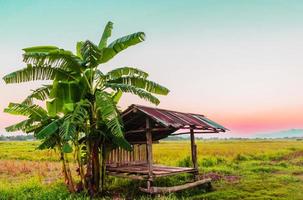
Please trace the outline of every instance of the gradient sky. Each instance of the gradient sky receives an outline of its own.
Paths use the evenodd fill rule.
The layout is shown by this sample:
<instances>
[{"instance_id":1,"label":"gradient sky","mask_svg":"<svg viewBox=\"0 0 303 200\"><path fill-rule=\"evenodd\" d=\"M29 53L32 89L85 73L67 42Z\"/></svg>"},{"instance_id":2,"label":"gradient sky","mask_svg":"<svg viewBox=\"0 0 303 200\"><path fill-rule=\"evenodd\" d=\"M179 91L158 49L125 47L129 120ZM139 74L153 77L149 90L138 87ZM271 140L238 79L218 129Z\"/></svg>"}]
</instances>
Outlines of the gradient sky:
<instances>
[{"instance_id":1,"label":"gradient sky","mask_svg":"<svg viewBox=\"0 0 303 200\"><path fill-rule=\"evenodd\" d=\"M303 22L303 1L281 0L225 0L169 1L151 0L113 1L39 0L14 1L10 0L0 0L0 77L23 66L21 48L38 45L54 45L74 51L76 41L88 39L98 42L104 26L109 19L115 23L112 39L138 31L144 31L147 36L145 42L124 52L102 67L106 71L114 67L129 66L137 67L149 72L151 79L168 87L172 91L168 96L160 97L161 103L159 107L203 114L231 129L230 134L248 136L257 132L269 132L294 128L303 128ZM31 83L15 85L6 85L0 80L0 133L4 131L4 127L21 119L1 112L10 101L19 102L28 94L30 89L42 83ZM120 107L125 108L132 103L149 104L125 94Z\"/></svg>"}]
</instances>

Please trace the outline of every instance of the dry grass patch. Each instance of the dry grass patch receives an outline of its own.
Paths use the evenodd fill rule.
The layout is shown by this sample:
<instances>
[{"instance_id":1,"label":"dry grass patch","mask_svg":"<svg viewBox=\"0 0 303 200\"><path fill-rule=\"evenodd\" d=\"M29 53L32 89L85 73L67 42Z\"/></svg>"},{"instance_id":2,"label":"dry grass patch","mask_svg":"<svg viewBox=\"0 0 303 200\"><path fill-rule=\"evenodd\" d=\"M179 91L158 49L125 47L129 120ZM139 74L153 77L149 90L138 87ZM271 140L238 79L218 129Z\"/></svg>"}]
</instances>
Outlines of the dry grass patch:
<instances>
[{"instance_id":1,"label":"dry grass patch","mask_svg":"<svg viewBox=\"0 0 303 200\"><path fill-rule=\"evenodd\" d=\"M36 161L16 160L0 160L0 179L5 179L10 182L13 181L23 180L28 177L31 177L38 176L42 182L49 183L53 182L61 178L62 176L62 166L60 162L40 161Z\"/></svg>"}]
</instances>

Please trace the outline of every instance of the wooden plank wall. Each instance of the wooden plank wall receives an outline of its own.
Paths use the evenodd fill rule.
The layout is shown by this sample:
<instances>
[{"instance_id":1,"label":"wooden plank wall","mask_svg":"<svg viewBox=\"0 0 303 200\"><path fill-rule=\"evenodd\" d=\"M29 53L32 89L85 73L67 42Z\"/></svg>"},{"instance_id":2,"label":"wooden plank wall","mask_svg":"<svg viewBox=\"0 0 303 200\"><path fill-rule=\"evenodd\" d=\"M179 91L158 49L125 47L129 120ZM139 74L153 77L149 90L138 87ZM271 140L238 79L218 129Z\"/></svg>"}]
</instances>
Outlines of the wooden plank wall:
<instances>
[{"instance_id":1,"label":"wooden plank wall","mask_svg":"<svg viewBox=\"0 0 303 200\"><path fill-rule=\"evenodd\" d=\"M135 164L146 163L147 161L146 148L146 144L134 144L133 146L132 144L133 150L134 151L127 151L123 149L119 148L117 148L111 151L107 160L107 164L111 165L112 166L118 166Z\"/></svg>"}]
</instances>

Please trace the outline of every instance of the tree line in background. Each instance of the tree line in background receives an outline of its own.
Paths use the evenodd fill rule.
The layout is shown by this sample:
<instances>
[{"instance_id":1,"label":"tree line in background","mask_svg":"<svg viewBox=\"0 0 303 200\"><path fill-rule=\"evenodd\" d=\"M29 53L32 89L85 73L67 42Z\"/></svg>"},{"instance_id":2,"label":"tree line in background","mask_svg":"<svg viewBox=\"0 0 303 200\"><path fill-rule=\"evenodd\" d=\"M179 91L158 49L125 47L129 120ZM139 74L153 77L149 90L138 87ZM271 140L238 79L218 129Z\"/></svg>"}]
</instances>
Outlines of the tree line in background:
<instances>
[{"instance_id":1,"label":"tree line in background","mask_svg":"<svg viewBox=\"0 0 303 200\"><path fill-rule=\"evenodd\" d=\"M87 191L93 197L103 192L106 173L106 162L107 156L112 149L119 147L132 151L132 146L124 139L122 119L117 105L123 93L131 93L156 105L160 102L155 95L167 95L170 90L148 79L148 73L133 67L120 67L105 73L100 65L107 62L124 50L143 41L145 36L142 31L119 38L108 44L108 40L112 34L113 23L108 21L98 45L88 40L77 42L75 53L53 46L38 46L24 49L23 60L27 67L6 75L3 79L8 84L40 80L50 80L48 84L36 89L21 103L11 103L4 111L11 114L26 116L27 119L6 128L8 132L21 131L28 133L33 133L34 137L42 141L37 149L57 149L62 162L64 178L70 192ZM73 159L77 163L78 183L72 175L68 157L70 153L74 154ZM46 103L46 109L38 105L35 101L42 101Z\"/></svg>"},{"instance_id":2,"label":"tree line in background","mask_svg":"<svg viewBox=\"0 0 303 200\"><path fill-rule=\"evenodd\" d=\"M35 139L34 135L22 135L12 136L8 136L0 135L0 141L30 141L35 140Z\"/></svg>"}]
</instances>

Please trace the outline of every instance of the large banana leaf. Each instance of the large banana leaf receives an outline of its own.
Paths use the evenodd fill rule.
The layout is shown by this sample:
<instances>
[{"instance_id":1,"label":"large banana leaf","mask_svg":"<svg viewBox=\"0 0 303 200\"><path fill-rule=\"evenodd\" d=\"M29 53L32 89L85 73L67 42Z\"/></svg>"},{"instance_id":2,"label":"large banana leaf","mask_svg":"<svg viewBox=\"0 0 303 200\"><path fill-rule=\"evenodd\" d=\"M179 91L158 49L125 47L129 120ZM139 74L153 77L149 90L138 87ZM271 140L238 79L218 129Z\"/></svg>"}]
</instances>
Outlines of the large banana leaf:
<instances>
[{"instance_id":1,"label":"large banana leaf","mask_svg":"<svg viewBox=\"0 0 303 200\"><path fill-rule=\"evenodd\" d=\"M58 98L62 100L64 104L65 103L70 103L77 102L80 100L81 96L79 95L80 89L79 82L77 81L54 81L53 84L53 86L49 96L51 97L49 98Z\"/></svg>"},{"instance_id":2,"label":"large banana leaf","mask_svg":"<svg viewBox=\"0 0 303 200\"><path fill-rule=\"evenodd\" d=\"M116 91L120 91L128 93L131 93L140 97L141 98L146 100L156 105L158 105L160 103L159 99L152 95L151 93L147 92L144 90L131 85L123 84L110 83L106 83L104 86L108 87Z\"/></svg>"},{"instance_id":3,"label":"large banana leaf","mask_svg":"<svg viewBox=\"0 0 303 200\"><path fill-rule=\"evenodd\" d=\"M103 33L98 46L100 49L105 48L107 45L107 41L108 39L111 35L113 27L113 23L109 21L106 25L104 29Z\"/></svg>"},{"instance_id":4,"label":"large banana leaf","mask_svg":"<svg viewBox=\"0 0 303 200\"><path fill-rule=\"evenodd\" d=\"M30 106L33 102L33 99L35 99L43 101L47 99L49 97L50 91L52 87L52 85L45 85L35 90L32 90L32 95L31 93L28 97L27 95L26 99L21 103L25 104L29 104Z\"/></svg>"},{"instance_id":5,"label":"large banana leaf","mask_svg":"<svg viewBox=\"0 0 303 200\"><path fill-rule=\"evenodd\" d=\"M32 133L39 132L43 126L43 124L41 123L33 123L35 124L31 124L25 127L23 130L25 133Z\"/></svg>"},{"instance_id":6,"label":"large banana leaf","mask_svg":"<svg viewBox=\"0 0 303 200\"><path fill-rule=\"evenodd\" d=\"M35 122L33 119L27 119L25 120L24 120L20 122L7 127L4 129L8 132L13 132L22 130L22 131L26 129L27 127Z\"/></svg>"},{"instance_id":7,"label":"large banana leaf","mask_svg":"<svg viewBox=\"0 0 303 200\"><path fill-rule=\"evenodd\" d=\"M16 83L26 82L40 80L53 80L56 78L60 80L60 79L71 80L75 80L75 78L72 74L68 72L58 68L46 67L39 67L41 66L32 67L31 65L27 65L29 66L25 68L11 73L3 77L3 79L7 84Z\"/></svg>"},{"instance_id":8,"label":"large banana leaf","mask_svg":"<svg viewBox=\"0 0 303 200\"><path fill-rule=\"evenodd\" d=\"M124 77L116 79L110 80L109 79L108 83L118 83L130 85L135 87L140 88L152 93L162 95L166 95L170 92L169 91L166 87L162 86L161 85L143 78L130 76L128 77Z\"/></svg>"},{"instance_id":9,"label":"large banana leaf","mask_svg":"<svg viewBox=\"0 0 303 200\"><path fill-rule=\"evenodd\" d=\"M100 63L104 63L108 61L115 56L120 52L126 49L131 46L135 45L143 41L144 41L145 35L143 32L139 32L137 33L131 34L118 39L114 41L107 47L102 49L102 57L100 61Z\"/></svg>"},{"instance_id":10,"label":"large banana leaf","mask_svg":"<svg viewBox=\"0 0 303 200\"><path fill-rule=\"evenodd\" d=\"M115 144L127 150L131 150L131 147L129 143L125 140L123 131L122 130L122 126L121 122L120 115L117 110L116 105L109 94L103 91L97 91L96 94L96 100L97 110L100 117L107 127L109 131L109 132L105 133L112 139Z\"/></svg>"},{"instance_id":11,"label":"large banana leaf","mask_svg":"<svg viewBox=\"0 0 303 200\"><path fill-rule=\"evenodd\" d=\"M81 49L84 43L83 41L79 41L78 43L77 41L76 48L76 54L79 58L83 59L83 57L81 53Z\"/></svg>"},{"instance_id":12,"label":"large banana leaf","mask_svg":"<svg viewBox=\"0 0 303 200\"><path fill-rule=\"evenodd\" d=\"M55 120L46 125L45 125L43 129L37 133L35 135L37 139L44 139L51 136L51 135L55 134L58 130L60 125L59 124L60 119L56 119L58 120Z\"/></svg>"},{"instance_id":13,"label":"large banana leaf","mask_svg":"<svg viewBox=\"0 0 303 200\"><path fill-rule=\"evenodd\" d=\"M74 137L74 136L77 132L77 126L74 122L73 124L72 116L67 116L64 121L62 125L59 130L59 133L62 139L64 139L66 141L72 140Z\"/></svg>"},{"instance_id":14,"label":"large banana leaf","mask_svg":"<svg viewBox=\"0 0 303 200\"><path fill-rule=\"evenodd\" d=\"M114 103L117 104L118 104L118 103L120 100L122 96L123 93L119 88L116 93L115 91L115 93L112 97Z\"/></svg>"},{"instance_id":15,"label":"large banana leaf","mask_svg":"<svg viewBox=\"0 0 303 200\"><path fill-rule=\"evenodd\" d=\"M146 79L148 77L148 73L145 72L139 69L131 67L120 67L122 68L117 68L108 72L106 75L106 79L109 80L115 79L127 76L135 76Z\"/></svg>"},{"instance_id":16,"label":"large banana leaf","mask_svg":"<svg viewBox=\"0 0 303 200\"><path fill-rule=\"evenodd\" d=\"M45 149L51 149L55 148L55 147L58 143L59 138L58 137L58 136L54 134L55 135L51 135L50 137L43 139L42 143L36 148L41 150Z\"/></svg>"},{"instance_id":17,"label":"large banana leaf","mask_svg":"<svg viewBox=\"0 0 303 200\"><path fill-rule=\"evenodd\" d=\"M72 52L61 49L57 49L47 52L30 52L23 54L23 61L28 64L30 64L34 66L49 66L55 68L60 68L66 70L71 70L75 72L79 72L84 69L82 65L82 61L79 57L75 56Z\"/></svg>"},{"instance_id":18,"label":"large banana leaf","mask_svg":"<svg viewBox=\"0 0 303 200\"><path fill-rule=\"evenodd\" d=\"M53 83L53 87L51 91L49 96L52 100L48 101L47 103L47 107L48 111L51 116L55 116L58 112L64 112L64 113L72 111L74 108L74 103L78 102L81 98L81 89L78 81L54 81Z\"/></svg>"},{"instance_id":19,"label":"large banana leaf","mask_svg":"<svg viewBox=\"0 0 303 200\"><path fill-rule=\"evenodd\" d=\"M56 114L62 113L63 107L63 102L59 100L56 99L46 100L46 105L48 113L51 117L54 117L58 115Z\"/></svg>"},{"instance_id":20,"label":"large banana leaf","mask_svg":"<svg viewBox=\"0 0 303 200\"><path fill-rule=\"evenodd\" d=\"M74 138L75 138L75 134L85 126L85 121L87 120L88 116L87 110L86 109L88 106L88 102L86 101L81 100L80 102L76 103L73 112L70 113L65 116L62 126L60 127L60 131L59 133L62 138L66 141L70 140Z\"/></svg>"},{"instance_id":21,"label":"large banana leaf","mask_svg":"<svg viewBox=\"0 0 303 200\"><path fill-rule=\"evenodd\" d=\"M81 49L81 54L85 62L86 66L92 67L96 67L98 64L101 57L102 53L99 48L95 44L88 40L86 40L82 46Z\"/></svg>"},{"instance_id":22,"label":"large banana leaf","mask_svg":"<svg viewBox=\"0 0 303 200\"><path fill-rule=\"evenodd\" d=\"M37 105L30 105L14 103L10 103L8 107L4 109L4 113L5 112L10 114L27 116L31 118L36 120L40 120L40 121L48 117L47 112L41 107Z\"/></svg>"},{"instance_id":23,"label":"large banana leaf","mask_svg":"<svg viewBox=\"0 0 303 200\"><path fill-rule=\"evenodd\" d=\"M97 70L96 68L95 72L94 76L95 75L94 79L97 81L101 81L105 80L105 76L98 68Z\"/></svg>"},{"instance_id":24,"label":"large banana leaf","mask_svg":"<svg viewBox=\"0 0 303 200\"><path fill-rule=\"evenodd\" d=\"M35 52L48 52L59 49L58 47L54 46L36 46L34 47L25 48L22 50L26 53Z\"/></svg>"}]
</instances>

